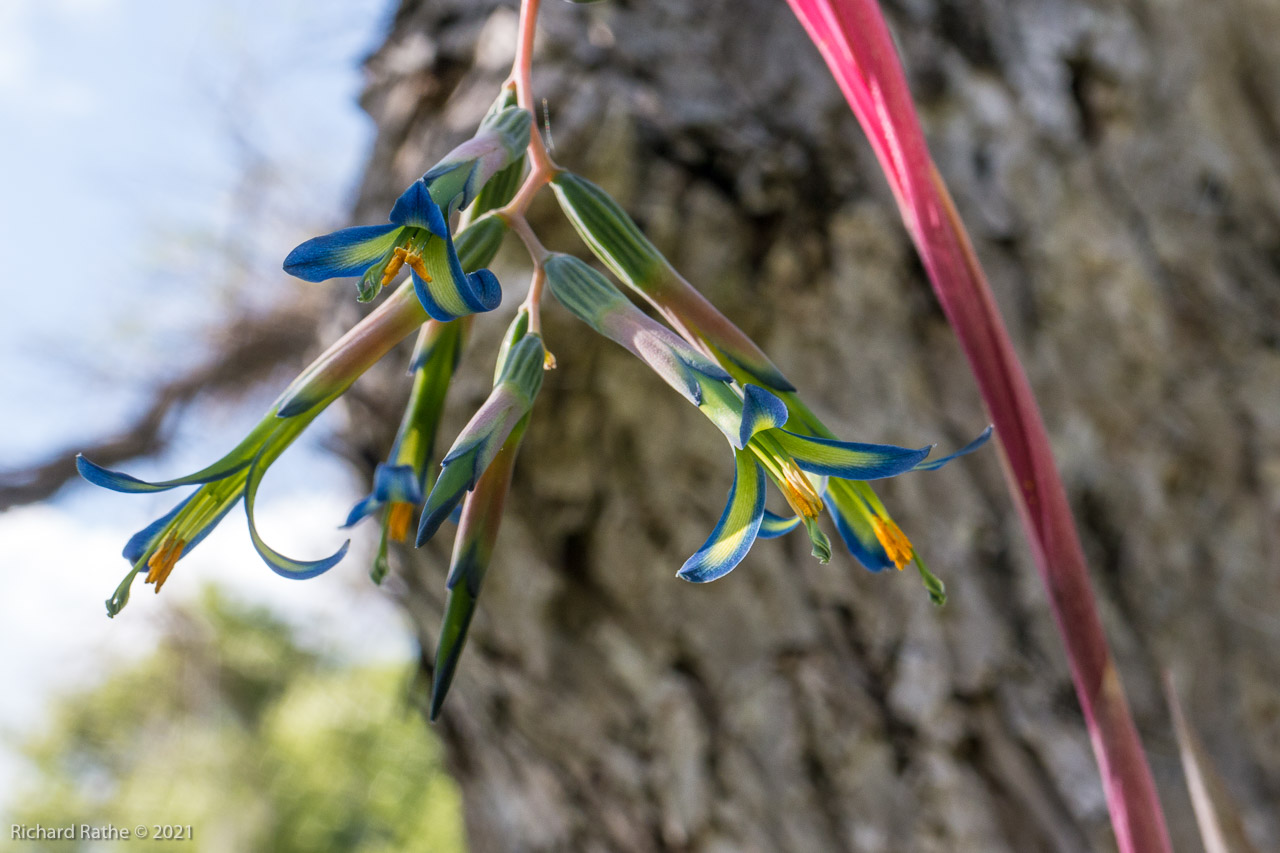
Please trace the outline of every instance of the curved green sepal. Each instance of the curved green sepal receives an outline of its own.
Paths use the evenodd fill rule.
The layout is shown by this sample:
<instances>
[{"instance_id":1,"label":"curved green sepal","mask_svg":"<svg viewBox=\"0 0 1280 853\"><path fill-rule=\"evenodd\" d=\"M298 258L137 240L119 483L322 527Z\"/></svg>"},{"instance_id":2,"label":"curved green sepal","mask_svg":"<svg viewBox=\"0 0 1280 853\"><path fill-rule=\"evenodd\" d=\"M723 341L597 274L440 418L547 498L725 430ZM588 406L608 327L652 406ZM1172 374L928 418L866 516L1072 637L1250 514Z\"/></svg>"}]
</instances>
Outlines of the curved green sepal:
<instances>
[{"instance_id":1,"label":"curved green sepal","mask_svg":"<svg viewBox=\"0 0 1280 853\"><path fill-rule=\"evenodd\" d=\"M461 210L469 206L488 182L497 174L520 158L529 144L532 117L528 111L512 106L487 116L480 125L475 136L456 147L421 178L429 188L432 199L445 211Z\"/></svg>"},{"instance_id":2,"label":"curved green sepal","mask_svg":"<svg viewBox=\"0 0 1280 853\"><path fill-rule=\"evenodd\" d=\"M947 603L947 595L945 583L930 571L917 553L913 559L931 601L935 606L942 607Z\"/></svg>"}]
</instances>

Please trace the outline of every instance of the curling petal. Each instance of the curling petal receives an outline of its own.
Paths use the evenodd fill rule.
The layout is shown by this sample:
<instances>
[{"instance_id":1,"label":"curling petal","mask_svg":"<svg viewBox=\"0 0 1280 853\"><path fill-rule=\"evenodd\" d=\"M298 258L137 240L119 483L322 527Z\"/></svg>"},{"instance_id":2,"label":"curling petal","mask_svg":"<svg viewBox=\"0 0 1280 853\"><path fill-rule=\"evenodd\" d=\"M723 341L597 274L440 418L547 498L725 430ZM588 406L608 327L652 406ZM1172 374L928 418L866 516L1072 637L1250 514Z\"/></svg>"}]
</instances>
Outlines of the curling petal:
<instances>
[{"instance_id":1,"label":"curling petal","mask_svg":"<svg viewBox=\"0 0 1280 853\"><path fill-rule=\"evenodd\" d=\"M382 505L382 501L378 500L372 493L356 503L349 512L348 516L345 521L341 526L344 529L352 527L360 521L372 514Z\"/></svg>"},{"instance_id":2,"label":"curling petal","mask_svg":"<svg viewBox=\"0 0 1280 853\"><path fill-rule=\"evenodd\" d=\"M491 311L501 303L502 291L496 276L486 268L469 274L464 273L451 239L446 232L445 237L430 239L422 253L423 268L428 275L425 279L416 268L411 271L415 291L424 310L434 319L445 322L467 315Z\"/></svg>"},{"instance_id":3,"label":"curling petal","mask_svg":"<svg viewBox=\"0 0 1280 853\"><path fill-rule=\"evenodd\" d=\"M757 534L757 538L762 539L776 538L785 535L798 527L802 520L797 514L788 518L780 516L766 510Z\"/></svg>"},{"instance_id":4,"label":"curling petal","mask_svg":"<svg viewBox=\"0 0 1280 853\"><path fill-rule=\"evenodd\" d=\"M914 449L888 445L881 445L839 441L832 439L803 436L780 429L771 433L804 471L855 480L867 480L891 477L911 470L929 454L931 448Z\"/></svg>"},{"instance_id":5,"label":"curling petal","mask_svg":"<svg viewBox=\"0 0 1280 853\"><path fill-rule=\"evenodd\" d=\"M699 550L687 561L678 573L679 577L695 583L710 582L726 574L740 563L756 538L764 515L765 477L763 470L749 451L735 450L735 476L726 507L712 534Z\"/></svg>"},{"instance_id":6,"label":"curling petal","mask_svg":"<svg viewBox=\"0 0 1280 853\"><path fill-rule=\"evenodd\" d=\"M433 200L428 186L422 179L413 182L395 202L389 217L393 226L422 228L439 237L446 237L449 233L448 226L439 205Z\"/></svg>"},{"instance_id":7,"label":"curling petal","mask_svg":"<svg viewBox=\"0 0 1280 853\"><path fill-rule=\"evenodd\" d=\"M934 460L918 463L913 470L926 471L936 470L957 458L969 454L982 447L990 438L993 433L994 425L989 425L978 437L962 448L947 456Z\"/></svg>"},{"instance_id":8,"label":"curling petal","mask_svg":"<svg viewBox=\"0 0 1280 853\"><path fill-rule=\"evenodd\" d=\"M788 411L784 402L775 395L766 390L755 385L747 384L744 390L743 408L740 431L740 445L745 447L750 438L761 430L784 426L788 418Z\"/></svg>"},{"instance_id":9,"label":"curling petal","mask_svg":"<svg viewBox=\"0 0 1280 853\"><path fill-rule=\"evenodd\" d=\"M285 259L283 267L286 272L305 281L319 282L334 278L362 275L391 251L402 229L401 224L350 227L306 241L293 249Z\"/></svg>"},{"instance_id":10,"label":"curling petal","mask_svg":"<svg viewBox=\"0 0 1280 853\"><path fill-rule=\"evenodd\" d=\"M257 530L254 515L256 493L266 469L259 464L262 458L261 452L250 467L244 493L244 504L250 536L255 549L272 570L283 577L300 580L308 579L319 575L331 568L343 559L350 545L349 539L333 554L326 558L311 561L295 560L276 551L266 544Z\"/></svg>"},{"instance_id":11,"label":"curling petal","mask_svg":"<svg viewBox=\"0 0 1280 853\"><path fill-rule=\"evenodd\" d=\"M879 572L894 565L875 533L866 512L854 504L861 499L848 490L847 485L838 481L832 481L822 495L834 521L839 535L852 556L870 572Z\"/></svg>"},{"instance_id":12,"label":"curling petal","mask_svg":"<svg viewBox=\"0 0 1280 853\"><path fill-rule=\"evenodd\" d=\"M236 459L234 451L221 460L191 475L164 481L145 481L124 473L104 468L92 462L82 455L75 456L77 469L83 479L95 485L122 493L148 493L164 491L180 486L201 484L222 479L244 469L250 462L246 459Z\"/></svg>"}]
</instances>

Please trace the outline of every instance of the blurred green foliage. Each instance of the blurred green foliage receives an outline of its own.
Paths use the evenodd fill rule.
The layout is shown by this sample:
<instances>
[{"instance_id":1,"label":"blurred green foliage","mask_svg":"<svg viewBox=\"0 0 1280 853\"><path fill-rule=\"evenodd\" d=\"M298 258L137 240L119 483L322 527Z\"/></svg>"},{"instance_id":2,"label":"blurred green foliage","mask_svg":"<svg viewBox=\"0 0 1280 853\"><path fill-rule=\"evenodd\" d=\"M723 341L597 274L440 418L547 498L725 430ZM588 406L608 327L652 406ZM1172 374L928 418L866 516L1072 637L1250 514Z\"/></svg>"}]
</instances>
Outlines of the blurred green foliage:
<instances>
[{"instance_id":1,"label":"blurred green foliage","mask_svg":"<svg viewBox=\"0 0 1280 853\"><path fill-rule=\"evenodd\" d=\"M464 850L459 793L441 766L440 749L416 710L408 704L403 667L352 667L301 646L291 628L264 609L244 606L209 589L197 608L175 614L155 652L140 663L110 676L102 685L68 696L53 706L44 732L23 747L36 772L14 802L9 823L44 826L170 824L191 825L193 841L23 841L0 835L0 851L148 850L210 853L352 851L363 853L410 850L444 853Z\"/></svg>"}]
</instances>

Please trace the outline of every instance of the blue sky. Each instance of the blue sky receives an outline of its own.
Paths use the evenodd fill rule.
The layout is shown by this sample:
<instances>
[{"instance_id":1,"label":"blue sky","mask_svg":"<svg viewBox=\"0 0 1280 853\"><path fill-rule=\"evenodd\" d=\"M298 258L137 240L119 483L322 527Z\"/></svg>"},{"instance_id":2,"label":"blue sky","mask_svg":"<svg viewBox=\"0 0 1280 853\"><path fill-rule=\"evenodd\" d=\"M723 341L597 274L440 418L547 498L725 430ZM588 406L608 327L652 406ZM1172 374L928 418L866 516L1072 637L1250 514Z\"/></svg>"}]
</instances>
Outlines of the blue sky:
<instances>
[{"instance_id":1,"label":"blue sky","mask_svg":"<svg viewBox=\"0 0 1280 853\"><path fill-rule=\"evenodd\" d=\"M358 63L382 33L390 8L383 0L0 0L0 144L6 167L0 187L0 258L8 277L6 308L0 314L0 469L19 466L46 452L104 435L128 422L153 383L200 359L199 334L232 306L267 306L297 286L279 272L280 259L298 240L341 221L371 141L372 125L355 104L362 80ZM396 613L366 582L368 533L357 536L354 555L327 576L300 584L273 576L251 550L242 519L231 517L174 574L159 599L136 589L133 602L117 620L106 619L103 602L127 569L118 552L130 534L176 502L172 495L124 496L75 484L49 504L0 514L0 558L7 590L0 600L1 729L11 734L38 724L44 704L58 691L75 687L144 649L166 607L193 596L202 583L217 580L306 624L316 640L360 656L405 656L411 651ZM264 486L259 523L271 544L298 557L320 557L342 541L339 524L357 493L351 476L311 437L284 457ZM141 475L184 473L222 455L275 395L265 388L242 405L205 404L183 424L176 452L130 468ZM0 805L16 786L22 765L0 745Z\"/></svg>"}]
</instances>

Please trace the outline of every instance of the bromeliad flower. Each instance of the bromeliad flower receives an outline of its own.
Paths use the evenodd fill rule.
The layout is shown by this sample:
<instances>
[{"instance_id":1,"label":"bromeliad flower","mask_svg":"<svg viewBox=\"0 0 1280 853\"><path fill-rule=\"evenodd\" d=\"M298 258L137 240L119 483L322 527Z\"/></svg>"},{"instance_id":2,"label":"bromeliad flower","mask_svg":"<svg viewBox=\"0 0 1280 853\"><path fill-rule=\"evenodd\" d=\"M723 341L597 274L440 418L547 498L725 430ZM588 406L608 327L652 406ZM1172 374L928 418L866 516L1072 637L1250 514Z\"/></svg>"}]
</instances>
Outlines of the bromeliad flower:
<instances>
[{"instance_id":1,"label":"bromeliad flower","mask_svg":"<svg viewBox=\"0 0 1280 853\"><path fill-rule=\"evenodd\" d=\"M80 456L76 467L85 479L104 488L127 493L150 493L186 486L199 487L178 506L131 538L123 553L133 567L107 603L108 614L115 615L127 602L133 581L142 571L158 592L180 558L186 556L235 505L243 498L254 547L275 572L290 578L310 578L336 564L345 553L346 545L328 559L309 561L292 560L270 548L260 537L252 514L256 492L265 471L329 403L341 396L359 376L428 319L410 287L406 284L321 355L286 388L251 432L222 459L188 476L153 483L99 466ZM491 260L506 229L500 220L486 216L459 235L458 245L463 261L477 267Z\"/></svg>"},{"instance_id":2,"label":"bromeliad flower","mask_svg":"<svg viewBox=\"0 0 1280 853\"><path fill-rule=\"evenodd\" d=\"M476 136L456 148L405 191L393 206L387 225L350 227L308 241L295 248L285 260L284 271L308 281L317 282L340 277L359 277L358 300L370 301L405 268L409 268L420 303L432 318L442 321L491 310L499 305L502 293L495 277L486 268L465 275L454 248L448 221L451 212L468 207L486 184L501 171L520 162L529 138L531 118L527 111L506 105L509 96L504 92L483 121Z\"/></svg>"},{"instance_id":3,"label":"bromeliad flower","mask_svg":"<svg viewBox=\"0 0 1280 853\"><path fill-rule=\"evenodd\" d=\"M705 413L730 442L735 456L735 476L725 511L708 540L683 566L678 576L698 583L713 580L732 570L746 554L765 521L765 477L774 481L796 514L796 522L771 515L765 533L776 536L803 522L814 543L816 555L825 562L830 548L814 521L824 507L809 475L862 481L883 478L947 462L952 456L931 465L924 461L931 449L844 442L793 433L782 428L790 417L785 403L774 394L756 385L735 386L729 374L685 341L644 314L599 273L572 256L553 254L544 263L547 279L554 295L565 307L597 331L624 346L652 367L667 383Z\"/></svg>"},{"instance_id":4,"label":"bromeliad flower","mask_svg":"<svg viewBox=\"0 0 1280 853\"><path fill-rule=\"evenodd\" d=\"M392 465L380 463L375 467L373 491L353 506L343 527L351 527L365 518L386 510L385 526L391 539L402 542L406 540L414 511L422 501L423 493L418 474L412 465Z\"/></svg>"},{"instance_id":5,"label":"bromeliad flower","mask_svg":"<svg viewBox=\"0 0 1280 853\"><path fill-rule=\"evenodd\" d=\"M539 335L527 332L529 315L521 311L508 333L507 344L499 354L498 373L491 394L462 431L442 461L442 468L424 506L417 535L417 544L421 546L432 537L476 483L498 454L510 434L529 411L541 386L546 351Z\"/></svg>"},{"instance_id":6,"label":"bromeliad flower","mask_svg":"<svg viewBox=\"0 0 1280 853\"><path fill-rule=\"evenodd\" d=\"M526 411L514 425L462 504L446 587L448 594L433 667L429 715L433 721L437 718L457 668L477 605L481 586L488 571L501 523L503 509L521 442L530 419L530 412ZM528 335L529 313L521 311L509 329L502 351L515 353L514 348ZM533 359L540 345L519 357ZM498 361L506 373L505 357Z\"/></svg>"},{"instance_id":7,"label":"bromeliad flower","mask_svg":"<svg viewBox=\"0 0 1280 853\"><path fill-rule=\"evenodd\" d=\"M835 436L802 401L792 385L765 353L684 279L607 193L582 177L563 171L551 182L561 207L590 249L611 271L656 309L689 342L701 348L743 386L758 385L769 390L786 405L786 424L795 432L821 440L835 440ZM892 564L900 569L914 560L935 603L943 601L942 583L928 571L905 535L892 519L870 485L862 480L826 478L821 493L851 554L870 570L879 571ZM766 513L759 537L779 536L800 525L804 514L786 519ZM992 433L989 428L966 448L943 459L919 464L917 470L932 470L983 445Z\"/></svg>"},{"instance_id":8,"label":"bromeliad flower","mask_svg":"<svg viewBox=\"0 0 1280 853\"><path fill-rule=\"evenodd\" d=\"M371 575L375 582L380 583L390 569L387 554L389 541L405 542L423 498L431 458L448 388L460 359L469 317L456 322L442 323L432 320L424 324L416 344L410 367L413 383L406 409L386 463L380 463L375 470L372 492L353 507L344 526L350 527L366 517L380 517L381 533Z\"/></svg>"},{"instance_id":9,"label":"bromeliad flower","mask_svg":"<svg viewBox=\"0 0 1280 853\"><path fill-rule=\"evenodd\" d=\"M293 560L269 547L258 533L253 512L256 493L264 472L324 408L320 406L293 419L278 419L273 409L239 445L215 464L191 475L166 481L149 482L99 466L80 455L76 460L80 475L90 482L111 490L129 493L151 493L188 485L199 485L196 491L160 518L130 538L122 553L132 567L107 603L108 615L115 616L126 604L136 575L146 570L145 582L154 584L158 593L179 559L193 550L240 500L244 500L251 538L260 556L280 575L296 579L312 578L334 566L345 556L349 541L327 558L309 561Z\"/></svg>"},{"instance_id":10,"label":"bromeliad flower","mask_svg":"<svg viewBox=\"0 0 1280 853\"><path fill-rule=\"evenodd\" d=\"M447 321L466 315L490 311L501 302L501 289L496 278L487 268L464 274L448 225L426 182L419 178L400 197L392 208L389 225L349 227L302 243L285 258L284 271L307 281L318 282L333 278L359 276L358 299L365 302L374 298L382 287L392 282L403 267L410 270L415 292L425 312L436 320Z\"/></svg>"}]
</instances>

